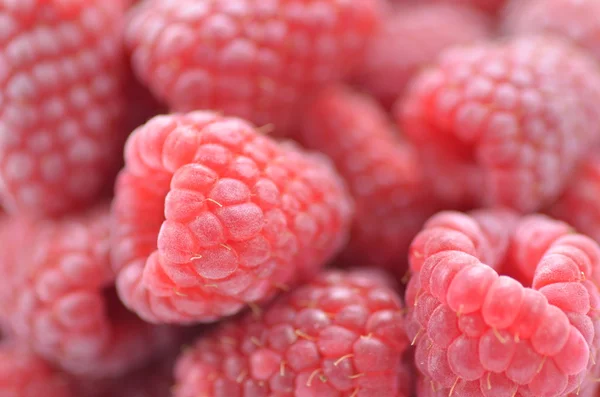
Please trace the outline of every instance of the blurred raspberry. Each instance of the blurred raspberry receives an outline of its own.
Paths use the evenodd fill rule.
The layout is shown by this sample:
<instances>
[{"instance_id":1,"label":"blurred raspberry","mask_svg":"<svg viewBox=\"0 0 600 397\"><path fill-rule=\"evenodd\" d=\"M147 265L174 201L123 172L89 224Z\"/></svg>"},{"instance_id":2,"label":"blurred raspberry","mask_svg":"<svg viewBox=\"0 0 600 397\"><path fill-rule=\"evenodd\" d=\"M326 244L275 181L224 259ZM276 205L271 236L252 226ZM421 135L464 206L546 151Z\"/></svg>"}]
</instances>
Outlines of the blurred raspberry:
<instances>
[{"instance_id":1,"label":"blurred raspberry","mask_svg":"<svg viewBox=\"0 0 600 397\"><path fill-rule=\"evenodd\" d=\"M318 150L331 157L338 170L345 179L355 200L356 214L352 228L351 239L342 256L345 264L384 266L403 276L407 268L406 256L411 240L418 232L427 218L437 211L438 204L431 196L418 159L412 148L400 140L385 112L372 99L340 86L328 88L319 93L307 112L302 133L302 142L309 148Z\"/></svg>"},{"instance_id":2,"label":"blurred raspberry","mask_svg":"<svg viewBox=\"0 0 600 397\"><path fill-rule=\"evenodd\" d=\"M116 172L126 131L123 121L125 106L124 80L126 67L121 35L125 9L120 1L82 0L63 1L57 0L8 1L0 0L0 91L2 95L0 102L0 195L8 211L29 216L57 215L83 206L96 198L102 188Z\"/></svg>"},{"instance_id":3,"label":"blurred raspberry","mask_svg":"<svg viewBox=\"0 0 600 397\"><path fill-rule=\"evenodd\" d=\"M210 335L201 339L180 358L176 368L175 397L215 396L336 396L340 397L373 396L408 397L401 392L406 386L399 383L407 379L400 358L408 343L403 328L401 300L389 286L383 274L359 272L345 273L332 271L322 274L311 282L282 297L258 317L250 315L236 321L223 324Z\"/></svg>"},{"instance_id":4,"label":"blurred raspberry","mask_svg":"<svg viewBox=\"0 0 600 397\"><path fill-rule=\"evenodd\" d=\"M416 347L415 360L422 377L420 388L423 396L572 396L593 386L597 381L590 376L598 370L597 355L600 342L595 330L600 328L600 319L596 314L600 306L600 247L587 237L572 233L567 225L540 215L527 216L515 223L515 215L501 211L487 210L474 215L446 212L435 215L412 243L410 259L413 275L407 289L406 302L409 310L407 330ZM515 266L524 275L521 282L501 274Z\"/></svg>"},{"instance_id":5,"label":"blurred raspberry","mask_svg":"<svg viewBox=\"0 0 600 397\"><path fill-rule=\"evenodd\" d=\"M461 5L468 6L473 8L482 10L491 14L495 14L504 7L507 0L427 0L436 3L443 3L457 5ZM524 2L529 0L517 0Z\"/></svg>"},{"instance_id":6,"label":"blurred raspberry","mask_svg":"<svg viewBox=\"0 0 600 397\"><path fill-rule=\"evenodd\" d=\"M113 261L119 274L117 286L123 301L143 318L151 322L190 323L214 321L242 310L246 304L265 301L301 278L310 278L345 245L352 216L352 203L344 184L325 156L304 152L291 143L279 143L262 135L251 125L240 119L223 117L213 112L195 112L156 117L130 135L126 150L126 166L118 178L113 206Z\"/></svg>"},{"instance_id":7,"label":"blurred raspberry","mask_svg":"<svg viewBox=\"0 0 600 397\"><path fill-rule=\"evenodd\" d=\"M159 353L174 342L175 331L162 327L155 327L144 323L122 306L117 297L113 287L115 277L109 262L109 215L107 207L99 207L85 214L64 218L59 221L41 221L33 222L20 218L9 218L4 227L0 229L3 247L7 247L7 251L0 258L0 271L3 276L0 297L2 312L7 318L12 331L17 338L29 344L36 352L72 373L93 377L116 376L144 363L155 354Z\"/></svg>"},{"instance_id":8,"label":"blurred raspberry","mask_svg":"<svg viewBox=\"0 0 600 397\"><path fill-rule=\"evenodd\" d=\"M383 26L371 41L366 54L365 60L358 73L357 82L361 87L381 101L386 107L390 107L397 98L401 97L409 80L422 68L433 62L442 50L453 45L470 43L490 37L490 19L471 8L447 4L420 4L402 6L397 8L384 19Z\"/></svg>"},{"instance_id":9,"label":"blurred raspberry","mask_svg":"<svg viewBox=\"0 0 600 397\"><path fill-rule=\"evenodd\" d=\"M434 189L439 196L449 202L469 206L506 206L525 212L534 211L552 202L558 197L584 155L600 138L600 120L596 107L600 100L600 70L592 58L561 40L534 36L517 38L507 41L455 48L444 52L436 66L422 73L397 108L398 118L406 134L417 146Z\"/></svg>"},{"instance_id":10,"label":"blurred raspberry","mask_svg":"<svg viewBox=\"0 0 600 397\"><path fill-rule=\"evenodd\" d=\"M503 20L503 30L507 33L519 35L529 33L551 33L560 35L569 39L589 51L600 62L600 0L514 0L509 2Z\"/></svg>"},{"instance_id":11,"label":"blurred raspberry","mask_svg":"<svg viewBox=\"0 0 600 397\"><path fill-rule=\"evenodd\" d=\"M328 0L316 2L309 0L245 0L223 1L195 0L148 0L135 11L127 30L127 42L133 54L133 64L136 72L152 91L174 111L187 111L210 109L245 118L259 126L274 124L278 132L285 133L298 119L298 107L305 96L324 83L341 80L361 60L368 40L375 28L379 17L379 0Z\"/></svg>"},{"instance_id":12,"label":"blurred raspberry","mask_svg":"<svg viewBox=\"0 0 600 397\"><path fill-rule=\"evenodd\" d=\"M8 397L78 397L71 392L69 381L66 376L53 368L47 363L24 347L9 341L5 341L0 344L0 395Z\"/></svg>"}]
</instances>

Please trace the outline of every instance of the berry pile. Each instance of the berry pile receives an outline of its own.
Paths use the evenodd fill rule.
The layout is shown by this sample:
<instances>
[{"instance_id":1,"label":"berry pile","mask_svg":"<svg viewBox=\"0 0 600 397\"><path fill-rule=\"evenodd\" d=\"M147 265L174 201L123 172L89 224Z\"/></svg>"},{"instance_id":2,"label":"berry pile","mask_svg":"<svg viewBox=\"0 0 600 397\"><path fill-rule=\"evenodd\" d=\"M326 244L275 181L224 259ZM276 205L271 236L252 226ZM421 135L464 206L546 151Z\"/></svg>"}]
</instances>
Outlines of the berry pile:
<instances>
[{"instance_id":1,"label":"berry pile","mask_svg":"<svg viewBox=\"0 0 600 397\"><path fill-rule=\"evenodd\" d=\"M600 213L600 0L0 0L0 397L600 397Z\"/></svg>"}]
</instances>

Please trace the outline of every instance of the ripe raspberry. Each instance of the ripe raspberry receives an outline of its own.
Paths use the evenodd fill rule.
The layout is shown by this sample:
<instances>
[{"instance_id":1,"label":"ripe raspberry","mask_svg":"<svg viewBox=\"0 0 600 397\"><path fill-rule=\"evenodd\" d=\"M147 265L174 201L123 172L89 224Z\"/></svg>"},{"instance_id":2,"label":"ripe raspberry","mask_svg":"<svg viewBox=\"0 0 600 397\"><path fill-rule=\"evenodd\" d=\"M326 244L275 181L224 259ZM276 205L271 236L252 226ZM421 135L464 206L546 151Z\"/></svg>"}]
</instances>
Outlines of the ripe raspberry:
<instances>
[{"instance_id":1,"label":"ripe raspberry","mask_svg":"<svg viewBox=\"0 0 600 397\"><path fill-rule=\"evenodd\" d=\"M403 331L403 319L400 299L388 285L383 275L378 273L330 271L276 301L259 318L249 315L237 321L224 324L211 335L201 339L179 359L175 373L175 397L193 397L205 395L217 397L236 396L336 396L340 397L359 396L378 396L404 397L399 391L402 367L400 358L408 342Z\"/></svg>"},{"instance_id":2,"label":"ripe raspberry","mask_svg":"<svg viewBox=\"0 0 600 397\"><path fill-rule=\"evenodd\" d=\"M407 290L407 307L413 308L409 314L407 328L416 346L415 361L423 377L421 388L424 395L439 396L565 396L590 386L589 371L595 371L600 337L594 334L600 325L600 320L596 314L600 306L600 294L597 286L600 279L600 247L586 236L570 233L567 225L540 215L528 216L515 223L513 216L492 211L472 216L450 212L440 213L429 220L425 228L414 240L410 253L411 268L414 273ZM525 278L523 285L509 276L500 275L516 259L518 268L534 270L530 279ZM494 242L507 240L511 242L502 244L503 250L493 246ZM425 385L431 385L432 393L424 393ZM487 226L480 222L484 215ZM496 237L489 238L491 230Z\"/></svg>"},{"instance_id":3,"label":"ripe raspberry","mask_svg":"<svg viewBox=\"0 0 600 397\"><path fill-rule=\"evenodd\" d=\"M558 201L551 206L548 212L551 215L572 225L579 231L589 236L600 243L600 203L598 199L600 196L600 155L594 153L585 159L576 176L565 189L563 194Z\"/></svg>"},{"instance_id":4,"label":"ripe raspberry","mask_svg":"<svg viewBox=\"0 0 600 397\"><path fill-rule=\"evenodd\" d=\"M596 0L512 0L507 7L503 22L504 31L513 34L536 33L554 33L570 39L587 50L600 61L600 2Z\"/></svg>"},{"instance_id":5,"label":"ripe raspberry","mask_svg":"<svg viewBox=\"0 0 600 397\"><path fill-rule=\"evenodd\" d=\"M482 10L487 12L491 14L495 14L505 6L506 0L429 0L437 3L442 3L463 5ZM522 1L527 1L525 0L519 0Z\"/></svg>"},{"instance_id":6,"label":"ripe raspberry","mask_svg":"<svg viewBox=\"0 0 600 397\"><path fill-rule=\"evenodd\" d=\"M473 206L505 206L526 212L536 210L556 199L584 154L600 137L600 122L595 104L600 103L600 71L594 61L582 52L562 41L535 36L518 38L494 44L484 44L448 50L441 56L438 65L420 75L403 102L399 103L397 115L408 137L415 142L423 158L427 173L438 195L450 202Z\"/></svg>"},{"instance_id":7,"label":"ripe raspberry","mask_svg":"<svg viewBox=\"0 0 600 397\"><path fill-rule=\"evenodd\" d=\"M125 57L121 35L124 11L121 1L81 0L46 0L16 1L0 0L0 120L0 194L8 211L32 216L56 215L82 206L95 199L102 188L116 172L126 131L123 126Z\"/></svg>"},{"instance_id":8,"label":"ripe raspberry","mask_svg":"<svg viewBox=\"0 0 600 397\"><path fill-rule=\"evenodd\" d=\"M398 139L384 111L370 98L341 87L330 87L319 93L305 115L305 123L302 134L303 143L310 148L320 150L333 159L338 170L347 182L356 204L356 214L352 228L351 239L344 253L344 261L350 264L365 264L390 267L402 275L406 272L406 256L409 244L430 215L436 212L436 202L432 199L415 153L413 149Z\"/></svg>"},{"instance_id":9,"label":"ripe raspberry","mask_svg":"<svg viewBox=\"0 0 600 397\"><path fill-rule=\"evenodd\" d=\"M8 397L75 397L71 392L68 379L58 371L55 370L43 360L20 345L5 341L0 344L0 395Z\"/></svg>"},{"instance_id":10,"label":"ripe raspberry","mask_svg":"<svg viewBox=\"0 0 600 397\"><path fill-rule=\"evenodd\" d=\"M133 65L139 76L172 110L185 112L200 109L215 109L229 115L243 117L260 126L273 123L278 131L286 131L298 116L297 108L302 98L324 83L340 80L360 61L370 35L374 31L379 14L378 1L368 0L328 0L316 2L312 0L234 0L226 1L204 0L149 0L136 11L127 30L127 40L133 54Z\"/></svg>"},{"instance_id":11,"label":"ripe raspberry","mask_svg":"<svg viewBox=\"0 0 600 397\"><path fill-rule=\"evenodd\" d=\"M209 322L240 311L248 303L268 300L280 289L302 277L310 277L345 245L352 214L352 202L341 179L324 156L306 153L290 143L279 144L257 132L251 125L240 119L222 117L211 111L155 117L132 134L126 146L126 166L118 178L113 206L113 261L119 273L117 285L123 301L147 321L182 323Z\"/></svg>"},{"instance_id":12,"label":"ripe raspberry","mask_svg":"<svg viewBox=\"0 0 600 397\"><path fill-rule=\"evenodd\" d=\"M14 335L29 344L36 352L72 373L88 376L115 376L143 363L154 355L174 343L175 331L145 324L121 305L113 288L114 276L109 263L109 212L107 208L96 208L89 213L54 221L31 222L20 218L10 218L3 234L2 248L9 247L9 256L3 255L6 260L0 260L2 278L2 313L6 315Z\"/></svg>"},{"instance_id":13,"label":"ripe raspberry","mask_svg":"<svg viewBox=\"0 0 600 397\"><path fill-rule=\"evenodd\" d=\"M490 22L485 16L474 10L461 6L441 4L420 4L397 7L384 21L383 26L370 43L364 61L358 72L357 82L361 87L379 99L386 107L390 107L397 98L402 95L408 82L421 68L434 61L442 50L453 45L470 43L491 36Z\"/></svg>"}]
</instances>

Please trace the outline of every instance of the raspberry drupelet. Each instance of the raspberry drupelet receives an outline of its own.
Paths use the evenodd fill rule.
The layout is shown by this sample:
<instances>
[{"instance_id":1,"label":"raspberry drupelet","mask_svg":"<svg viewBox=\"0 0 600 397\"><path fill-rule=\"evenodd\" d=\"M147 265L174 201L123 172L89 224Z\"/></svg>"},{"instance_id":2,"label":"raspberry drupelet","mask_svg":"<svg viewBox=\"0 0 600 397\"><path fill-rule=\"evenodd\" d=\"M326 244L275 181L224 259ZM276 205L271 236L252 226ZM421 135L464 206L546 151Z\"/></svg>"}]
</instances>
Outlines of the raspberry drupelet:
<instances>
[{"instance_id":1,"label":"raspberry drupelet","mask_svg":"<svg viewBox=\"0 0 600 397\"><path fill-rule=\"evenodd\" d=\"M372 99L342 86L333 86L322 90L313 101L305 114L301 137L302 143L309 148L318 150L329 156L347 183L355 201L356 211L350 241L342 255L342 262L356 266L360 264L387 267L402 278L407 269L406 255L411 241L421 228L426 220L441 207L432 196L417 156L413 148L400 140L384 110Z\"/></svg>"},{"instance_id":2,"label":"raspberry drupelet","mask_svg":"<svg viewBox=\"0 0 600 397\"><path fill-rule=\"evenodd\" d=\"M211 334L201 339L180 358L175 371L176 382L174 390L175 397L193 397L205 395L214 397L295 396L318 396L355 397L371 396L408 397L401 392L406 386L398 383L404 379L401 357L408 343L403 327L402 302L381 273L360 271L343 272L330 271L322 274L309 283L281 297L257 317L252 314L219 327Z\"/></svg>"},{"instance_id":3,"label":"raspberry drupelet","mask_svg":"<svg viewBox=\"0 0 600 397\"><path fill-rule=\"evenodd\" d=\"M26 348L11 341L3 341L0 345L0 395L10 397L77 397L72 393L68 377L50 366L49 364Z\"/></svg>"},{"instance_id":4,"label":"raspberry drupelet","mask_svg":"<svg viewBox=\"0 0 600 397\"><path fill-rule=\"evenodd\" d=\"M363 89L377 98L386 108L390 108L396 99L402 95L411 78L424 67L433 62L442 50L453 45L466 44L489 38L491 34L491 24L488 17L467 7L447 4L420 4L398 6L383 19L382 27L370 42L363 62L357 72L356 83Z\"/></svg>"},{"instance_id":5,"label":"raspberry drupelet","mask_svg":"<svg viewBox=\"0 0 600 397\"><path fill-rule=\"evenodd\" d=\"M201 109L221 110L225 115L245 118L259 126L273 124L278 134L284 134L294 125L303 98L322 84L343 79L360 61L369 38L379 21L380 1L368 0L243 0L226 1L208 0L148 0L135 12L128 26L126 37L135 71L159 99L167 104L172 111L185 112Z\"/></svg>"},{"instance_id":6,"label":"raspberry drupelet","mask_svg":"<svg viewBox=\"0 0 600 397\"><path fill-rule=\"evenodd\" d=\"M409 335L416 347L415 360L422 377L421 386L425 396L532 396L559 397L574 395L593 386L596 381L589 375L595 370L600 337L596 334L600 321L596 314L600 305L600 294L598 290L600 266L600 247L587 237L573 233L568 225L541 215L530 215L518 220L516 215L502 210L483 210L470 215L445 211L431 218L424 229L415 239L411 248L410 263L413 274L406 292L407 307L411 308L407 319ZM519 274L520 282L506 274Z\"/></svg>"},{"instance_id":7,"label":"raspberry drupelet","mask_svg":"<svg viewBox=\"0 0 600 397\"><path fill-rule=\"evenodd\" d=\"M126 165L118 178L113 206L113 261L119 274L117 284L122 301L147 321L177 323L211 322L240 311L249 303L263 302L301 278L310 278L346 244L353 213L353 203L343 181L325 156L303 151L291 142L279 143L261 134L250 124L240 119L223 117L213 112L198 112L156 117L132 133L126 147Z\"/></svg>"},{"instance_id":8,"label":"raspberry drupelet","mask_svg":"<svg viewBox=\"0 0 600 397\"><path fill-rule=\"evenodd\" d=\"M115 276L109 261L109 206L100 206L85 213L54 220L32 221L17 217L9 218L0 230L3 252L0 258L0 272L2 276L0 298L0 313L9 326L11 334L21 342L29 345L35 352L69 372L79 376L95 377L118 376L145 362L177 342L178 331L162 326L155 326L144 323L134 314L126 310L118 299L114 286Z\"/></svg>"},{"instance_id":9,"label":"raspberry drupelet","mask_svg":"<svg viewBox=\"0 0 600 397\"><path fill-rule=\"evenodd\" d=\"M124 81L126 70L126 59L122 36L124 21L124 6L121 0L76 0L70 1L48 0L16 1L0 0L0 158L0 198L9 212L32 217L54 216L83 207L93 201L118 170L122 147L127 133L124 123L125 100Z\"/></svg>"},{"instance_id":10,"label":"raspberry drupelet","mask_svg":"<svg viewBox=\"0 0 600 397\"><path fill-rule=\"evenodd\" d=\"M537 211L556 199L586 153L600 138L600 124L596 104L600 102L600 69L591 57L564 41L540 36L526 36L504 41L455 48L445 51L435 66L425 71L417 78L403 101L398 102L397 117L407 137L415 143L422 157L426 172L437 194L449 202L472 206L504 206L525 212Z\"/></svg>"},{"instance_id":11,"label":"raspberry drupelet","mask_svg":"<svg viewBox=\"0 0 600 397\"><path fill-rule=\"evenodd\" d=\"M596 0L531 0L525 1L513 0L507 5L502 22L504 32L509 34L550 33L566 37L590 52L600 62L600 3Z\"/></svg>"}]
</instances>

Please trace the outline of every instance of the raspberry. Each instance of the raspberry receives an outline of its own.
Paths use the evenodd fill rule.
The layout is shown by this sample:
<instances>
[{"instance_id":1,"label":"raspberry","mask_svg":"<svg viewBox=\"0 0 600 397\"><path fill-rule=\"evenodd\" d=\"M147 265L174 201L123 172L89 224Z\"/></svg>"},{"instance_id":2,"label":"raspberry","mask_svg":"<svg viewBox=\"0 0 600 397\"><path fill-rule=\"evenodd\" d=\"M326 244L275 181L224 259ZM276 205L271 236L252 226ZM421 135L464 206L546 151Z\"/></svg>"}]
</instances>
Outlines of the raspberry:
<instances>
[{"instance_id":1,"label":"raspberry","mask_svg":"<svg viewBox=\"0 0 600 397\"><path fill-rule=\"evenodd\" d=\"M482 10L487 12L491 14L495 14L504 7L506 0L431 0L432 2L463 5ZM527 1L523 0L521 1Z\"/></svg>"},{"instance_id":2,"label":"raspberry","mask_svg":"<svg viewBox=\"0 0 600 397\"><path fill-rule=\"evenodd\" d=\"M459 44L465 44L489 37L491 32L489 20L483 15L474 10L462 6L439 4L417 4L398 7L386 18L379 32L371 41L366 54L365 60L358 73L357 82L361 87L379 99L386 107L390 107L397 98L402 95L409 80L424 66L434 61L440 52L447 47Z\"/></svg>"},{"instance_id":3,"label":"raspberry","mask_svg":"<svg viewBox=\"0 0 600 397\"><path fill-rule=\"evenodd\" d=\"M417 146L434 189L439 196L449 202L467 206L504 206L527 212L536 210L556 199L573 173L581 158L600 136L596 104L600 102L600 73L594 61L581 51L558 39L531 36L495 43L489 43L453 49L444 52L436 66L420 75L403 101L397 106L397 116L407 135Z\"/></svg>"},{"instance_id":4,"label":"raspberry","mask_svg":"<svg viewBox=\"0 0 600 397\"><path fill-rule=\"evenodd\" d=\"M408 342L402 328L403 320L400 298L389 287L382 274L331 271L322 274L311 282L282 297L258 317L250 315L236 321L223 324L211 334L201 339L179 359L175 372L175 397L193 397L204 395L217 397L236 396L354 396L378 396L405 397L399 393L399 380L403 378L401 356Z\"/></svg>"},{"instance_id":5,"label":"raspberry","mask_svg":"<svg viewBox=\"0 0 600 397\"><path fill-rule=\"evenodd\" d=\"M124 11L121 1L81 0L64 1L54 0L11 1L0 0L0 93L0 195L8 211L29 216L54 216L83 206L96 198L103 187L116 172L125 134L123 122L125 57L121 35Z\"/></svg>"},{"instance_id":6,"label":"raspberry","mask_svg":"<svg viewBox=\"0 0 600 397\"><path fill-rule=\"evenodd\" d=\"M399 140L385 112L370 98L354 92L344 87L330 87L319 93L305 115L305 123L302 135L303 143L310 148L318 149L332 158L342 176L346 179L356 204L356 215L352 228L351 239L343 255L345 262L355 264L366 263L377 266L386 266L404 274L406 267L402 268L411 241L425 222L436 210L436 204L430 196L419 162L412 148Z\"/></svg>"},{"instance_id":7,"label":"raspberry","mask_svg":"<svg viewBox=\"0 0 600 397\"><path fill-rule=\"evenodd\" d=\"M48 397L75 397L71 392L68 379L62 374L54 369L43 360L22 346L11 342L4 341L0 345L0 393L2 396L19 397L37 397L41 396Z\"/></svg>"},{"instance_id":8,"label":"raspberry","mask_svg":"<svg viewBox=\"0 0 600 397\"><path fill-rule=\"evenodd\" d=\"M507 6L503 22L504 31L513 34L536 33L551 33L560 35L569 39L578 44L600 60L600 3L596 0L530 0L526 1L514 0Z\"/></svg>"},{"instance_id":9,"label":"raspberry","mask_svg":"<svg viewBox=\"0 0 600 397\"><path fill-rule=\"evenodd\" d=\"M240 311L248 303L265 301L301 277L310 277L345 245L352 214L352 202L342 180L324 156L304 152L290 143L279 144L257 132L251 125L240 119L222 117L211 111L155 117L131 135L126 148L126 166L118 178L113 206L113 261L119 274L117 283L122 300L147 321L179 323L209 322Z\"/></svg>"},{"instance_id":10,"label":"raspberry","mask_svg":"<svg viewBox=\"0 0 600 397\"><path fill-rule=\"evenodd\" d=\"M174 330L145 324L121 305L114 290L114 275L109 264L109 210L101 206L85 214L65 218L58 221L30 221L19 218L10 218L2 233L2 247L9 247L0 260L2 278L2 314L6 317L15 336L31 345L34 351L72 373L94 377L119 375L133 367L144 363L150 358L173 343L176 335Z\"/></svg>"},{"instance_id":11,"label":"raspberry","mask_svg":"<svg viewBox=\"0 0 600 397\"><path fill-rule=\"evenodd\" d=\"M587 379L588 371L597 371L596 358L600 338L594 334L600 323L596 313L600 305L598 286L600 265L600 247L587 237L571 233L567 225L540 215L530 215L515 222L515 215L491 210L479 212L473 216L450 212L441 213L430 219L411 247L410 262L414 274L407 289L408 329L416 347L415 359L422 376L422 390L429 384L432 390L423 395L492 396L565 396L591 386L594 381ZM501 273L516 265L532 277L523 279L523 284ZM493 246L501 241L503 250Z\"/></svg>"},{"instance_id":12,"label":"raspberry","mask_svg":"<svg viewBox=\"0 0 600 397\"><path fill-rule=\"evenodd\" d=\"M572 225L579 231L589 236L600 243L600 204L598 200L600 196L600 156L597 154L591 154L584 162L580 168L576 176L565 189L563 194L558 201L551 206L548 213L556 218L567 222Z\"/></svg>"},{"instance_id":13,"label":"raspberry","mask_svg":"<svg viewBox=\"0 0 600 397\"><path fill-rule=\"evenodd\" d=\"M225 1L195 0L149 0L134 13L126 34L128 45L132 49L133 66L143 82L174 111L186 112L199 109L212 109L247 119L258 125L274 124L277 131L286 131L294 123L302 98L324 83L340 80L359 62L369 37L375 29L379 14L378 1L368 0L328 0L316 2L312 0L235 0Z\"/></svg>"}]
</instances>

